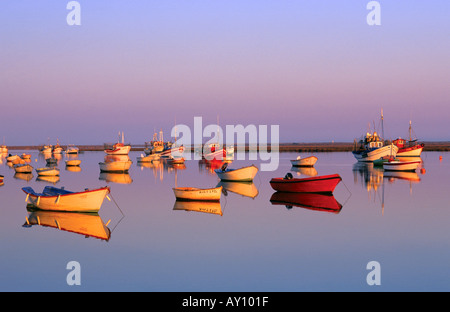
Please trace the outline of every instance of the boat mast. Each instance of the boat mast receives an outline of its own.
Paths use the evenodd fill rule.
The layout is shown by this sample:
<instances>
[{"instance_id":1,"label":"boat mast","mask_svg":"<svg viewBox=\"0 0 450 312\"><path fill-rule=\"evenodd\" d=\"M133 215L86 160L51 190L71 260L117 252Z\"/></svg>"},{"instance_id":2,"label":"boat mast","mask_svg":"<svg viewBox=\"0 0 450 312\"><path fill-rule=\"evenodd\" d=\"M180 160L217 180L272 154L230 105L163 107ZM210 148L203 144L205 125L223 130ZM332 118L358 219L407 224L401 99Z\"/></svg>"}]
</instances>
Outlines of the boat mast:
<instances>
[{"instance_id":1,"label":"boat mast","mask_svg":"<svg viewBox=\"0 0 450 312\"><path fill-rule=\"evenodd\" d=\"M384 122L383 109L381 109L381 116L382 132L382 136L383 140L385 139L384 134Z\"/></svg>"}]
</instances>

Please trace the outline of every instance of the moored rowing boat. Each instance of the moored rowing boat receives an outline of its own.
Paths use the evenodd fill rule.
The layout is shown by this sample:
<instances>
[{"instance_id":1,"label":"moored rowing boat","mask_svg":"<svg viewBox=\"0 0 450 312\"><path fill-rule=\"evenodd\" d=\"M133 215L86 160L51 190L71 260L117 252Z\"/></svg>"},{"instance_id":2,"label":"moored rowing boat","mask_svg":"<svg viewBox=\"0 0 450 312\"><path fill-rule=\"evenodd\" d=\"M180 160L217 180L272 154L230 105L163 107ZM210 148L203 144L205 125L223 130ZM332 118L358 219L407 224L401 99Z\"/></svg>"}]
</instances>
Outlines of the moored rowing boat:
<instances>
[{"instance_id":1,"label":"moored rowing boat","mask_svg":"<svg viewBox=\"0 0 450 312\"><path fill-rule=\"evenodd\" d=\"M342 179L338 174L327 175L311 177L307 178L292 178L292 176L289 172L284 178L273 178L270 180L270 184L274 190L282 192L291 192L314 193L332 193L337 185Z\"/></svg>"},{"instance_id":2,"label":"moored rowing boat","mask_svg":"<svg viewBox=\"0 0 450 312\"><path fill-rule=\"evenodd\" d=\"M174 193L177 200L189 200L200 201L198 200L207 201L219 201L221 196L222 190L222 186L214 188L205 188L183 187L179 187L173 188Z\"/></svg>"}]
</instances>

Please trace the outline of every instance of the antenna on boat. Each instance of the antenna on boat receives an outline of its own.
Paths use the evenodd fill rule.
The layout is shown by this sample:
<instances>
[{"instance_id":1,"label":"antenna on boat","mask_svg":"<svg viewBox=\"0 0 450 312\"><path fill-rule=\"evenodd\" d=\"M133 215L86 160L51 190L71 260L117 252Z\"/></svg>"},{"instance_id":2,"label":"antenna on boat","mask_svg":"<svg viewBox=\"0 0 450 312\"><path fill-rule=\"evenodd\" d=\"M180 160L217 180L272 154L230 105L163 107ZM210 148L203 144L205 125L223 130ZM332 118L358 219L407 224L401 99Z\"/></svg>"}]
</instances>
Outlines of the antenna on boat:
<instances>
[{"instance_id":1,"label":"antenna on boat","mask_svg":"<svg viewBox=\"0 0 450 312\"><path fill-rule=\"evenodd\" d=\"M384 134L384 122L383 109L381 109L381 119L382 131L382 135L383 141L385 137Z\"/></svg>"}]
</instances>

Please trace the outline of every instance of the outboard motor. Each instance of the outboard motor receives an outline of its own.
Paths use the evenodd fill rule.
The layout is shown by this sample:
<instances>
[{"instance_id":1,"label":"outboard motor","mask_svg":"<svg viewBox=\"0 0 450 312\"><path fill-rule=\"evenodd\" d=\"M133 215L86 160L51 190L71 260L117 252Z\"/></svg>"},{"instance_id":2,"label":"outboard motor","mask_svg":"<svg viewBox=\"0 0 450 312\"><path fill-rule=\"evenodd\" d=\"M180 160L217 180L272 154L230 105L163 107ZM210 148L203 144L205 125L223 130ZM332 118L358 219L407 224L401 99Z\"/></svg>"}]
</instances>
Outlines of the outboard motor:
<instances>
[{"instance_id":1,"label":"outboard motor","mask_svg":"<svg viewBox=\"0 0 450 312\"><path fill-rule=\"evenodd\" d=\"M293 178L293 175L289 172L285 175L284 179L289 180Z\"/></svg>"}]
</instances>

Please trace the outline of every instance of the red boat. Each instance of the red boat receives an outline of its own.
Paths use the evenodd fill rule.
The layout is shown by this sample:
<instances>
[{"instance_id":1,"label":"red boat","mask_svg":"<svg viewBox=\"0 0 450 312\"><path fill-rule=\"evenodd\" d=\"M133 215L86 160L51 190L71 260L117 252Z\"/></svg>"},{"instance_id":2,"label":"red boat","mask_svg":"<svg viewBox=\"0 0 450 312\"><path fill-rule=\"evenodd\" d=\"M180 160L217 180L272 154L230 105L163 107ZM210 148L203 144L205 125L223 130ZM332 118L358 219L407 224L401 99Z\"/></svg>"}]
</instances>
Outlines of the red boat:
<instances>
[{"instance_id":1,"label":"red boat","mask_svg":"<svg viewBox=\"0 0 450 312\"><path fill-rule=\"evenodd\" d=\"M288 173L284 178L273 178L270 180L270 184L274 190L282 192L289 192L312 193L332 193L337 185L342 179L338 174L311 177L307 178L293 178L292 174Z\"/></svg>"},{"instance_id":2,"label":"red boat","mask_svg":"<svg viewBox=\"0 0 450 312\"><path fill-rule=\"evenodd\" d=\"M318 211L322 211L335 213L339 213L342 209L342 205L338 202L332 194L306 193L297 193L279 192L275 192L271 197L270 202L274 205L285 205L289 210L294 206Z\"/></svg>"}]
</instances>

